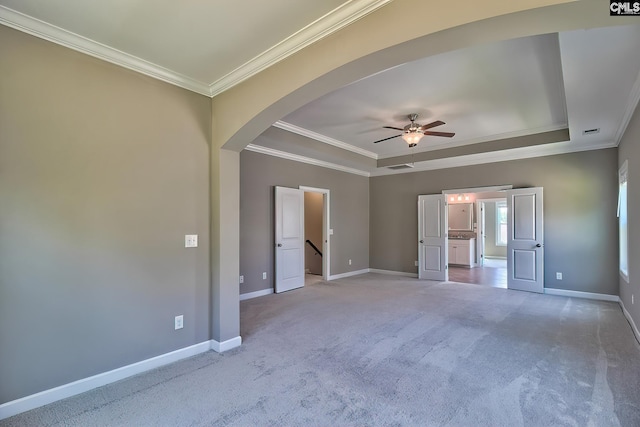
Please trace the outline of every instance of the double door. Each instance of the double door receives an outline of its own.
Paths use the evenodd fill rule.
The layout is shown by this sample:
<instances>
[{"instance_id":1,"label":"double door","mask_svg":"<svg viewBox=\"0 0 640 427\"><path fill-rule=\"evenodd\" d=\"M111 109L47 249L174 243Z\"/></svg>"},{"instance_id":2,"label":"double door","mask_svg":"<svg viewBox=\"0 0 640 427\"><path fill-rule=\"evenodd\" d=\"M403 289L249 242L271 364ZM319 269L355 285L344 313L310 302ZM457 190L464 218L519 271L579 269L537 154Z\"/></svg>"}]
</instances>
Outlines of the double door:
<instances>
[{"instance_id":1,"label":"double door","mask_svg":"<svg viewBox=\"0 0 640 427\"><path fill-rule=\"evenodd\" d=\"M507 246L508 288L542 293L544 289L544 275L543 260L544 256L543 221L543 188L527 188L506 190L508 216L507 223ZM444 195L422 195L418 197L418 278L443 281L449 280L447 266L449 259L447 240L447 203Z\"/></svg>"}]
</instances>

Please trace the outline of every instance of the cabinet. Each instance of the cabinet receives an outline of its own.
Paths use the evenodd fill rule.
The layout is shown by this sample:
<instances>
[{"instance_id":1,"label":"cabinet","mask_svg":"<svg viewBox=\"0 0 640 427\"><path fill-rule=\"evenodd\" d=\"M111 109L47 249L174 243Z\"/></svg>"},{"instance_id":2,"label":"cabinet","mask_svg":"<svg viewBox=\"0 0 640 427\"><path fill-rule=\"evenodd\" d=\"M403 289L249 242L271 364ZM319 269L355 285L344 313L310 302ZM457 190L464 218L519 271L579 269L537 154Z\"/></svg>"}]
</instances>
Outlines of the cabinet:
<instances>
[{"instance_id":1,"label":"cabinet","mask_svg":"<svg viewBox=\"0 0 640 427\"><path fill-rule=\"evenodd\" d=\"M461 265L471 267L475 262L475 237L467 240L457 239L449 239L448 244L448 260L449 264Z\"/></svg>"}]
</instances>

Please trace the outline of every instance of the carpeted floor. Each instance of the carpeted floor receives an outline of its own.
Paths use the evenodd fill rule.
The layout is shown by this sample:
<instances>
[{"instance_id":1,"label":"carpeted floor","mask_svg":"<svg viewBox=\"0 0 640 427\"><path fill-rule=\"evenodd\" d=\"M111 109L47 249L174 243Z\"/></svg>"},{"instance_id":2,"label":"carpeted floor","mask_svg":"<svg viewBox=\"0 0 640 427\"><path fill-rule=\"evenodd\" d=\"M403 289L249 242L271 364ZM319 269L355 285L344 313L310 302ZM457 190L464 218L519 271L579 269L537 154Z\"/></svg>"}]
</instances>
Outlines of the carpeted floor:
<instances>
[{"instance_id":1,"label":"carpeted floor","mask_svg":"<svg viewBox=\"0 0 640 427\"><path fill-rule=\"evenodd\" d=\"M618 304L527 293L467 284L426 282L406 278L371 274L329 282L322 282L283 294L267 296L241 302L242 347L220 354L209 352L0 422L0 426L298 426L302 425L521 426L640 426L640 349Z\"/></svg>"}]
</instances>

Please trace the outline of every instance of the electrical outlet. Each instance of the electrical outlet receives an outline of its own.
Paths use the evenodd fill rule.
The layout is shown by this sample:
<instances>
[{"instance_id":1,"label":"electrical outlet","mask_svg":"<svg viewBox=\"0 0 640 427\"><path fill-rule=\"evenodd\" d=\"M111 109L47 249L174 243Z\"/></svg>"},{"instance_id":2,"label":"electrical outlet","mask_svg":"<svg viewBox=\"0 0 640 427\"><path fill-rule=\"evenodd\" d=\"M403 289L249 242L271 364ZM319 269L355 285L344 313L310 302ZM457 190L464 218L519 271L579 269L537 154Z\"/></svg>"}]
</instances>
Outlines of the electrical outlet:
<instances>
[{"instance_id":1,"label":"electrical outlet","mask_svg":"<svg viewBox=\"0 0 640 427\"><path fill-rule=\"evenodd\" d=\"M198 245L198 235L185 235L185 246L186 248L197 247Z\"/></svg>"},{"instance_id":2,"label":"electrical outlet","mask_svg":"<svg viewBox=\"0 0 640 427\"><path fill-rule=\"evenodd\" d=\"M178 315L180 316L176 316L174 320L174 324L175 330L178 330L183 328L183 315Z\"/></svg>"},{"instance_id":3,"label":"electrical outlet","mask_svg":"<svg viewBox=\"0 0 640 427\"><path fill-rule=\"evenodd\" d=\"M244 277L242 274L239 278L239 283L242 284L244 283Z\"/></svg>"},{"instance_id":4,"label":"electrical outlet","mask_svg":"<svg viewBox=\"0 0 640 427\"><path fill-rule=\"evenodd\" d=\"M352 261L350 258L348 261L349 266L350 265L352 265Z\"/></svg>"},{"instance_id":5,"label":"electrical outlet","mask_svg":"<svg viewBox=\"0 0 640 427\"><path fill-rule=\"evenodd\" d=\"M632 294L632 299L631 297L632 302L631 300L633 306L634 304L634 294Z\"/></svg>"},{"instance_id":6,"label":"electrical outlet","mask_svg":"<svg viewBox=\"0 0 640 427\"><path fill-rule=\"evenodd\" d=\"M563 278L563 276L561 272L556 272L556 279L558 280L562 280Z\"/></svg>"},{"instance_id":7,"label":"electrical outlet","mask_svg":"<svg viewBox=\"0 0 640 427\"><path fill-rule=\"evenodd\" d=\"M267 278L267 273L265 272L263 272L262 275L263 280L266 280Z\"/></svg>"},{"instance_id":8,"label":"electrical outlet","mask_svg":"<svg viewBox=\"0 0 640 427\"><path fill-rule=\"evenodd\" d=\"M415 261L414 262L414 266L419 266L419 262L417 260Z\"/></svg>"}]
</instances>

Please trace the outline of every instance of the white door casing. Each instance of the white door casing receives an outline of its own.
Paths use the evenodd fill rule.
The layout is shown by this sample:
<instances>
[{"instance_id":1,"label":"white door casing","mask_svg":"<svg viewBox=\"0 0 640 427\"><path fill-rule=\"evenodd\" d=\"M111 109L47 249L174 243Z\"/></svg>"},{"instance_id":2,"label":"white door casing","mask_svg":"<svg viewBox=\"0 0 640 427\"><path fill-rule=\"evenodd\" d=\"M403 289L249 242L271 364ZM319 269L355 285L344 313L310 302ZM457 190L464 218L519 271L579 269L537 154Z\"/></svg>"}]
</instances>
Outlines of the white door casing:
<instances>
[{"instance_id":1,"label":"white door casing","mask_svg":"<svg viewBox=\"0 0 640 427\"><path fill-rule=\"evenodd\" d=\"M275 187L275 265L276 269L275 276L275 292L279 293L304 286L305 277L304 266L304 191L285 187Z\"/></svg>"},{"instance_id":2,"label":"white door casing","mask_svg":"<svg viewBox=\"0 0 640 427\"><path fill-rule=\"evenodd\" d=\"M507 191L507 209L508 213L507 228L507 252L508 288L518 290L540 293L544 293L544 249L543 226L543 188L537 188L515 189Z\"/></svg>"},{"instance_id":3,"label":"white door casing","mask_svg":"<svg viewBox=\"0 0 640 427\"><path fill-rule=\"evenodd\" d=\"M420 279L444 281L448 281L448 271L447 266L448 262L447 249L447 207L445 195L419 195L418 200L418 274Z\"/></svg>"},{"instance_id":4,"label":"white door casing","mask_svg":"<svg viewBox=\"0 0 640 427\"><path fill-rule=\"evenodd\" d=\"M304 186L299 186L299 189L305 192L323 193L323 241L322 246L323 258L322 262L323 280L328 280L330 276L331 244L330 245L331 226L330 211L331 213L330 202L330 190L320 188Z\"/></svg>"}]
</instances>

